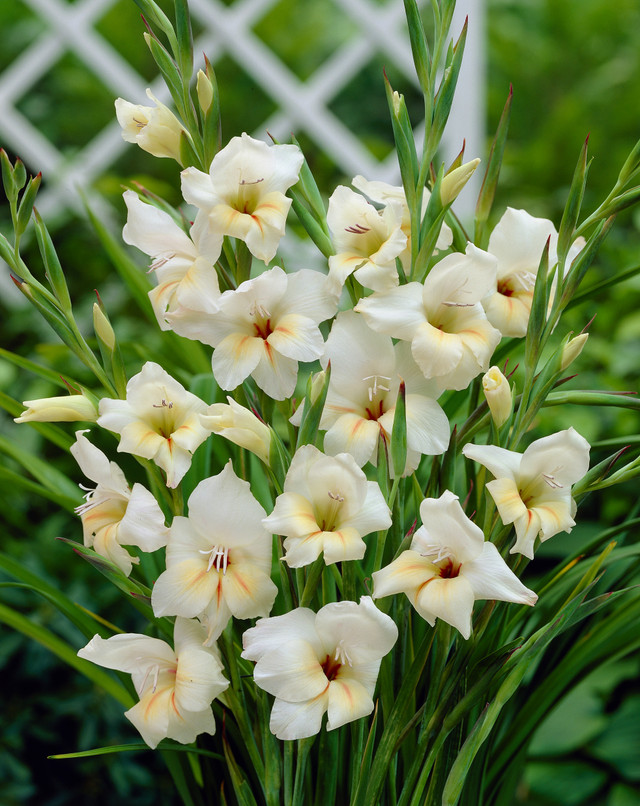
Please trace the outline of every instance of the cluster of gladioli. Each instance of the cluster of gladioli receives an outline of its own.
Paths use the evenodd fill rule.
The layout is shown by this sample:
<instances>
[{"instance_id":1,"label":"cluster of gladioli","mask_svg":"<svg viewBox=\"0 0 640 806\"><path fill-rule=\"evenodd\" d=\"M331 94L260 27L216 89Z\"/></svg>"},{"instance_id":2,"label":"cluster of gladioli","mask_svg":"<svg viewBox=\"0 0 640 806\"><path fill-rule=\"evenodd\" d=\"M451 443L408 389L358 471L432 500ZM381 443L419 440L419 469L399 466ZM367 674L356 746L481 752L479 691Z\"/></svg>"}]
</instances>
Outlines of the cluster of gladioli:
<instances>
[{"instance_id":1,"label":"cluster of gladioli","mask_svg":"<svg viewBox=\"0 0 640 806\"><path fill-rule=\"evenodd\" d=\"M242 658L255 662L254 683L275 697L269 728L279 739L302 739L320 731L325 711L328 731L372 713L379 666L396 642L399 628L375 601L403 593L429 626L440 619L470 638L475 600L491 600L534 605L538 596L522 583L450 489L420 503L420 526L388 565L374 569L370 596L326 603L317 613L304 606L271 616L280 591L272 578L273 539L278 535L283 555L277 561L297 570L321 560L325 565L359 563L371 547L371 535L388 531L393 516L373 470L384 454L391 480L414 474L424 456L443 455L450 443L450 424L437 399L446 390L464 390L480 375L496 428L510 418L513 390L491 359L503 336L525 336L538 266L548 240L553 250L557 236L552 223L509 208L493 231L486 252L469 242L463 252L452 249L452 231L443 223L435 244L433 264L424 281L411 280L411 220L403 189L358 177L330 195L326 221L333 249L325 272L273 265L291 204L286 191L297 182L304 158L297 145L269 145L242 134L216 153L208 174L189 166L182 173L183 198L196 211L188 232L177 217L129 189L123 194L128 213L123 239L149 256L157 284L149 294L159 327L212 347L212 374L220 389L233 393L247 381L273 401L291 401L300 385L301 365L319 362L321 369L291 410L290 425L300 430L311 407L324 395L316 444L301 444L288 458L271 512L266 512L231 460L216 474L200 480L187 501L185 514L175 514L169 524L153 494L139 483L129 486L123 472L79 430L72 452L85 476L96 484L78 509L86 545L128 575L140 559L124 547L150 552L165 549L165 568L152 585L151 604L155 618L175 617L175 647L145 635L96 636L79 654L95 663L132 674L140 702L126 714L152 748L165 736L186 743L215 729L210 703L229 686L216 644L232 619L258 621L244 631ZM281 439L269 424L235 398L210 404L193 394L156 363L148 362L129 381L122 399L102 398L97 407L85 397L32 401L20 420L87 420L119 436L118 450L154 463L168 489L176 491L191 465L194 452L208 439L225 439L255 454L271 471ZM464 444L461 451L495 476L486 486L504 524L514 524L517 539L511 550L533 559L535 543L574 527L575 506L570 489L588 470L589 444L574 429L533 441L522 454L493 445ZM176 156L182 126L166 107L136 107L120 99L116 107L125 138L161 157ZM250 276L235 285L216 271L225 237L242 241L254 259ZM404 412L406 446L400 467L391 458L398 407ZM345 304L345 283L356 295L355 305Z\"/></svg>"}]
</instances>

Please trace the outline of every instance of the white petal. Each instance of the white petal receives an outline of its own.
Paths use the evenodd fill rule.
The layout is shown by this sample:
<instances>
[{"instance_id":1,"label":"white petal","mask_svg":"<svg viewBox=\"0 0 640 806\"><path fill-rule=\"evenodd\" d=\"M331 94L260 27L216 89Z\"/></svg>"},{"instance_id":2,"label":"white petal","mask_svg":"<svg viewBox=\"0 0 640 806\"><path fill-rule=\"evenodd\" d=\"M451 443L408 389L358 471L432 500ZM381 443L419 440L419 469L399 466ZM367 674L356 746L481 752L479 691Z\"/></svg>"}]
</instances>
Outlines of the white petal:
<instances>
[{"instance_id":1,"label":"white petal","mask_svg":"<svg viewBox=\"0 0 640 806\"><path fill-rule=\"evenodd\" d=\"M426 320L422 297L423 288L419 283L412 282L384 292L379 292L360 300L353 310L363 315L370 328L398 339L412 340L417 328Z\"/></svg>"},{"instance_id":2,"label":"white petal","mask_svg":"<svg viewBox=\"0 0 640 806\"><path fill-rule=\"evenodd\" d=\"M195 259L197 255L194 245L188 235L183 231L169 214L150 204L142 202L136 193L128 189L123 195L124 200L128 209L128 218L122 234L125 243L132 245L152 257L163 255L172 256L177 254Z\"/></svg>"},{"instance_id":3,"label":"white petal","mask_svg":"<svg viewBox=\"0 0 640 806\"><path fill-rule=\"evenodd\" d=\"M78 651L78 656L104 667L133 674L155 665L166 666L175 664L175 653L168 644L164 641L139 634L120 634L105 640L96 634L87 645Z\"/></svg>"},{"instance_id":4,"label":"white petal","mask_svg":"<svg viewBox=\"0 0 640 806\"><path fill-rule=\"evenodd\" d=\"M270 397L275 400L283 400L289 398L294 392L297 380L298 362L279 353L265 340L263 353L258 364L254 369L251 374L257 385Z\"/></svg>"},{"instance_id":5,"label":"white petal","mask_svg":"<svg viewBox=\"0 0 640 806\"><path fill-rule=\"evenodd\" d=\"M133 488L131 496L125 515L120 524L119 531L119 541L125 545L134 545L146 552L151 552L166 545L168 538L168 530L164 522L164 516L154 496L140 484L136 483Z\"/></svg>"},{"instance_id":6,"label":"white petal","mask_svg":"<svg viewBox=\"0 0 640 806\"><path fill-rule=\"evenodd\" d=\"M76 442L70 447L70 451L85 476L107 490L112 491L126 498L131 494L124 474L117 464L110 462L103 452L93 445L89 441L84 435L85 431L76 431Z\"/></svg>"},{"instance_id":7,"label":"white petal","mask_svg":"<svg viewBox=\"0 0 640 806\"><path fill-rule=\"evenodd\" d=\"M324 445L325 451L329 454L335 454L347 452L353 456L357 464L361 466L375 458L380 427L376 420L368 420L356 414L345 414L325 433Z\"/></svg>"},{"instance_id":8,"label":"white petal","mask_svg":"<svg viewBox=\"0 0 640 806\"><path fill-rule=\"evenodd\" d=\"M430 548L434 547L451 549L456 562L463 563L480 555L484 541L483 531L465 516L458 498L450 491L446 490L438 499L428 498L420 504L420 511L423 527L416 532L412 541L411 549L427 555Z\"/></svg>"},{"instance_id":9,"label":"white petal","mask_svg":"<svg viewBox=\"0 0 640 806\"><path fill-rule=\"evenodd\" d=\"M408 447L427 455L439 455L445 451L449 445L450 433L449 422L443 410L435 400L421 395L407 394L406 401L407 443Z\"/></svg>"},{"instance_id":10,"label":"white petal","mask_svg":"<svg viewBox=\"0 0 640 806\"><path fill-rule=\"evenodd\" d=\"M586 473L589 467L589 443L572 428L568 429L535 441L526 449L522 457L520 472L523 478L532 479L539 475L551 478L552 483L564 486L568 486L580 480Z\"/></svg>"},{"instance_id":11,"label":"white petal","mask_svg":"<svg viewBox=\"0 0 640 806\"><path fill-rule=\"evenodd\" d=\"M292 703L279 699L275 699L270 719L270 730L279 740L293 740L307 738L320 732L323 715L327 709L328 692L307 702L297 703Z\"/></svg>"},{"instance_id":12,"label":"white petal","mask_svg":"<svg viewBox=\"0 0 640 806\"><path fill-rule=\"evenodd\" d=\"M203 647L190 647L179 654L175 686L175 697L177 708L181 711L201 711L207 708L211 704L212 700L228 687L229 683L222 674L222 666L213 652Z\"/></svg>"},{"instance_id":13,"label":"white petal","mask_svg":"<svg viewBox=\"0 0 640 806\"><path fill-rule=\"evenodd\" d=\"M339 676L334 680L330 682L328 696L328 715L327 730L333 730L347 723L368 715L374 710L374 704L370 694L358 680Z\"/></svg>"},{"instance_id":14,"label":"white petal","mask_svg":"<svg viewBox=\"0 0 640 806\"><path fill-rule=\"evenodd\" d=\"M481 556L463 565L460 573L471 583L476 601L486 599L534 605L538 597L534 592L526 588L505 562L496 548L492 543L485 542Z\"/></svg>"},{"instance_id":15,"label":"white petal","mask_svg":"<svg viewBox=\"0 0 640 806\"><path fill-rule=\"evenodd\" d=\"M237 331L225 337L218 345L214 351L212 359L212 368L214 376L221 388L225 390L233 390L255 370L263 356L265 349L265 343L262 338L248 335Z\"/></svg>"},{"instance_id":16,"label":"white petal","mask_svg":"<svg viewBox=\"0 0 640 806\"><path fill-rule=\"evenodd\" d=\"M467 443L462 449L463 456L478 462L483 465L497 478L506 478L515 479L519 471L522 457L522 454L491 445L484 446Z\"/></svg>"},{"instance_id":17,"label":"white petal","mask_svg":"<svg viewBox=\"0 0 640 806\"><path fill-rule=\"evenodd\" d=\"M312 645L318 658L323 650L322 644L318 639L315 629L315 621L316 615L311 609L299 607L283 615L258 620L256 626L247 630L243 635L243 651L241 657L251 660L257 661L275 646L289 639L301 639Z\"/></svg>"},{"instance_id":18,"label":"white petal","mask_svg":"<svg viewBox=\"0 0 640 806\"><path fill-rule=\"evenodd\" d=\"M297 639L284 640L281 644L274 646L259 659L254 670L254 679L258 686L273 695L291 702L303 702L320 695L327 689L328 681L322 669L321 661L310 643Z\"/></svg>"},{"instance_id":19,"label":"white petal","mask_svg":"<svg viewBox=\"0 0 640 806\"><path fill-rule=\"evenodd\" d=\"M450 302L466 305L476 303L496 289L497 259L468 242L465 254L454 253L443 258L431 269L424 284L423 297L425 308L431 315L441 303Z\"/></svg>"},{"instance_id":20,"label":"white petal","mask_svg":"<svg viewBox=\"0 0 640 806\"><path fill-rule=\"evenodd\" d=\"M362 596L359 603L344 601L331 603L321 608L316 617L316 630L320 638L328 649L343 646L353 665L379 660L389 652L397 640L398 630L392 619L378 609L370 596Z\"/></svg>"},{"instance_id":21,"label":"white petal","mask_svg":"<svg viewBox=\"0 0 640 806\"><path fill-rule=\"evenodd\" d=\"M471 631L471 621L474 599L474 594L470 583L462 575L452 578L436 578L421 589L413 603L419 613L430 623L438 617L458 630L465 639L469 638Z\"/></svg>"}]
</instances>

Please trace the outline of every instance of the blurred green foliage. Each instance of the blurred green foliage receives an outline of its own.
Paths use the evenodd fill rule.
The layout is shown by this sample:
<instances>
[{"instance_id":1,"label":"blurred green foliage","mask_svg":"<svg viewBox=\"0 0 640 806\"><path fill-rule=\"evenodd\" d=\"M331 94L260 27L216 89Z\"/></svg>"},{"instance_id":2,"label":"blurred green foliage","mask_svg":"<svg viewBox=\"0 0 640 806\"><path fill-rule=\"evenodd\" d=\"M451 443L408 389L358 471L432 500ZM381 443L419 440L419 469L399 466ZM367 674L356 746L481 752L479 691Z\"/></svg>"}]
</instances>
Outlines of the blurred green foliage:
<instances>
[{"instance_id":1,"label":"blurred green foliage","mask_svg":"<svg viewBox=\"0 0 640 806\"><path fill-rule=\"evenodd\" d=\"M488 0L488 131L496 127L511 82L515 91L510 131L494 214L496 221L507 205L559 221L578 153L587 134L593 159L584 210L593 210L612 185L625 156L640 135L640 5L634 0ZM0 741L0 778L3 782L2 803L53 806L112 803L115 796L134 806L173 802L155 754L110 756L80 761L46 761L47 754L135 740L134 732L122 718L120 709L38 647L3 629L0 633L0 668L11 697L2 699ZM539 731L532 746L532 761L518 802L542 806L569 804L625 806L636 802L640 776L635 753L640 697L637 660L617 663L586 679ZM93 609L129 630L140 629L134 613L103 585L95 585L95 574L54 537L81 538L79 521L4 485L0 489L1 547ZM570 329L578 331L597 313L586 350L575 364L580 388L636 390L640 347L640 277L608 291L606 307L597 295L572 310L558 330L559 339ZM110 89L69 52L19 101L18 108L67 155L78 150L114 115ZM129 364L137 371L140 362L134 344L153 342L154 334L140 321L85 219L61 217L54 235L85 334L91 334L92 289L97 287L114 321ZM329 0L280 0L253 29L302 81L307 80L322 61L350 38L356 26ZM336 94L330 106L379 159L390 151L392 140L384 98L380 56L374 52L361 72ZM67 359L39 318L24 306L18 291L10 288L0 296L1 346L85 380L83 369ZM95 185L114 206L116 220L123 222L122 184L136 180L176 205L180 201L177 165L169 160L157 160L131 145ZM276 106L235 60L225 56L216 65L221 97L225 140L245 130L252 131ZM143 27L134 0L120 0L97 22L97 30L149 81L154 77L154 64L141 38ZM638 432L637 416L618 410L552 409L541 414L539 428L546 433L573 425L592 441ZM46 27L24 2L0 3L0 70L6 68ZM640 263L639 213L622 215L586 285ZM614 523L628 511L636 491L624 489L581 508L581 526L569 538L579 541L595 522ZM3 598L80 646L81 638L43 601L30 591L3 588ZM18 400L58 394L57 390L0 359L0 389ZM350 181L307 135L299 138L322 191L328 196L338 182ZM22 425L18 439L81 482L77 467L30 428ZM412 85L386 65L393 86L405 94L410 112L417 121L421 105ZM0 433L17 435L9 416L0 417ZM559 536L544 548L567 551L567 536ZM40 267L33 244L24 252L28 264Z\"/></svg>"}]
</instances>

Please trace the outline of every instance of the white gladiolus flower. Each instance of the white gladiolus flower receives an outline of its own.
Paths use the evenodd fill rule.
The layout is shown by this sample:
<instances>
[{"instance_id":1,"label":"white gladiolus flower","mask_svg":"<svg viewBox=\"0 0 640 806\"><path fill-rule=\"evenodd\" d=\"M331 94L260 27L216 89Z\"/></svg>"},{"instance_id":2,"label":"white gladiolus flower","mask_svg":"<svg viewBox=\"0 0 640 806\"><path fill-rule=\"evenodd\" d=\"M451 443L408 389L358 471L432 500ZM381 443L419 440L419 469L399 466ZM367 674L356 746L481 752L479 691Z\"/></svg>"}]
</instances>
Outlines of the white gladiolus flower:
<instances>
[{"instance_id":1,"label":"white gladiolus flower","mask_svg":"<svg viewBox=\"0 0 640 806\"><path fill-rule=\"evenodd\" d=\"M287 275L280 267L274 267L253 279L243 282L236 290L225 292L220 298L216 314L211 317L205 329L193 336L214 347L212 362L213 373L220 387L226 390L233 390L250 375L261 389L274 399L281 400L291 396L295 388L299 361L310 362L320 358L325 344L317 324L332 316L337 308L337 297L328 293L326 276L312 270L303 270Z\"/></svg>"},{"instance_id":2,"label":"white gladiolus flower","mask_svg":"<svg viewBox=\"0 0 640 806\"><path fill-rule=\"evenodd\" d=\"M207 213L211 230L219 236L228 235L244 241L252 254L266 263L272 260L285 230L285 224L291 201L285 195L287 189L296 183L303 160L302 151L295 145L268 145L243 133L241 137L235 137L213 158L208 175L192 167L182 172L182 190L185 200Z\"/></svg>"},{"instance_id":3,"label":"white gladiolus flower","mask_svg":"<svg viewBox=\"0 0 640 806\"><path fill-rule=\"evenodd\" d=\"M465 516L457 496L446 490L439 499L425 499L420 506L420 513L423 524L414 534L410 549L405 551L389 565L373 574L374 588L373 598L378 598L404 592L419 614L433 627L437 617L456 628L466 640L470 636L473 605L476 600L486 599L534 605L537 600L536 594L524 586L506 564L493 544L485 541L482 531Z\"/></svg>"},{"instance_id":4,"label":"white gladiolus flower","mask_svg":"<svg viewBox=\"0 0 640 806\"><path fill-rule=\"evenodd\" d=\"M229 686L222 673L222 667L217 649L203 647L204 629L197 622L179 618L175 622L174 635L175 651L165 641L139 634L120 634L105 640L97 635L79 652L78 656L101 666L131 674L140 701L125 713L149 746L154 749L162 739L169 738L188 745L201 733L215 734L215 724L210 703Z\"/></svg>"},{"instance_id":5,"label":"white gladiolus flower","mask_svg":"<svg viewBox=\"0 0 640 806\"><path fill-rule=\"evenodd\" d=\"M121 98L116 99L115 105L118 122L122 128L122 136L125 141L138 144L141 148L154 156L172 158L180 163L180 140L182 132L188 133L174 114L147 89L145 94L155 103L154 107L133 104Z\"/></svg>"},{"instance_id":6,"label":"white gladiolus flower","mask_svg":"<svg viewBox=\"0 0 640 806\"><path fill-rule=\"evenodd\" d=\"M465 445L462 452L465 456L483 464L496 478L485 485L494 500L503 523L514 523L517 539L510 553L518 552L533 560L535 539L539 536L542 542L562 531L570 532L575 524L574 517L576 506L571 496L571 486L582 478L588 470L590 446L586 440L572 428L565 430L533 442L522 454L494 446Z\"/></svg>"},{"instance_id":7,"label":"white gladiolus flower","mask_svg":"<svg viewBox=\"0 0 640 806\"><path fill-rule=\"evenodd\" d=\"M401 230L402 209L399 204L391 203L380 212L362 196L343 186L338 186L329 200L327 220L335 252L329 259L329 278L331 290L340 291L350 273L365 287L375 290L384 290L399 284L395 260L406 249L407 237Z\"/></svg>"},{"instance_id":8,"label":"white gladiolus flower","mask_svg":"<svg viewBox=\"0 0 640 806\"><path fill-rule=\"evenodd\" d=\"M285 535L284 547L286 551L284 559L290 567L300 567L310 564L322 554L326 564L364 558L366 547L362 537L374 531L388 529L391 525L390 511L377 484L368 480L351 455L342 453L334 457L325 455L312 445L304 445L295 453L284 483L284 493L278 496L273 513L262 523L275 534Z\"/></svg>"},{"instance_id":9,"label":"white gladiolus flower","mask_svg":"<svg viewBox=\"0 0 640 806\"><path fill-rule=\"evenodd\" d=\"M386 206L390 205L399 206L401 211L401 228L407 239L406 247L400 256L403 266L406 270L410 269L411 261L411 227L410 212L406 200L404 189L400 186L392 186L382 181L369 181L359 175L352 179L352 185L374 202ZM447 224L443 223L436 244L436 250L445 250L451 246L453 239L453 233ZM423 189L423 195L421 215L425 213L430 195L429 190Z\"/></svg>"},{"instance_id":10,"label":"white gladiolus flower","mask_svg":"<svg viewBox=\"0 0 640 806\"><path fill-rule=\"evenodd\" d=\"M376 461L379 436L390 442L401 378L405 382L407 437L407 474L416 468L422 454L437 455L445 451L449 442L449 425L445 414L435 399L438 393L433 383L426 381L411 357L409 346L401 343L394 346L390 338L370 330L363 318L352 312L342 312L335 318L321 363L326 367L331 361L331 378L320 425L326 431L324 449L328 454L350 453L359 466ZM302 410L301 404L292 421L298 423Z\"/></svg>"},{"instance_id":11,"label":"white gladiolus flower","mask_svg":"<svg viewBox=\"0 0 640 806\"><path fill-rule=\"evenodd\" d=\"M193 452L209 435L209 431L202 426L198 415L206 411L207 405L170 376L157 363L147 362L139 373L128 381L125 400L104 399L100 400L98 424L122 436L117 450L152 460L167 473L167 487L175 488L190 467Z\"/></svg>"},{"instance_id":12,"label":"white gladiolus flower","mask_svg":"<svg viewBox=\"0 0 640 806\"><path fill-rule=\"evenodd\" d=\"M138 482L130 489L121 469L114 462L110 462L103 452L91 444L82 431L77 431L76 440L70 450L84 474L98 485L85 494L86 503L75 509L82 519L84 544L119 567L127 577L131 573L132 565L139 563L139 558L131 556L122 546L136 546L145 552L152 552L166 545L168 533L163 514L156 500L150 492Z\"/></svg>"},{"instance_id":13,"label":"white gladiolus flower","mask_svg":"<svg viewBox=\"0 0 640 806\"><path fill-rule=\"evenodd\" d=\"M549 269L558 261L556 252L558 235L551 220L533 217L525 211L508 208L491 234L487 251L497 258L497 289L482 301L488 320L506 337L525 337L532 304L534 287L539 266L546 244L549 239ZM567 259L567 267L586 242L579 237L570 249Z\"/></svg>"},{"instance_id":14,"label":"white gladiolus flower","mask_svg":"<svg viewBox=\"0 0 640 806\"><path fill-rule=\"evenodd\" d=\"M270 578L272 547L272 538L261 523L267 514L251 493L249 483L237 478L230 461L220 473L199 483L188 500L189 517L175 516L170 530L166 556L167 570L159 576L152 590L152 606L156 616L173 615L188 617L202 617L208 628L208 642L216 641L232 616L243 619L269 615L278 590Z\"/></svg>"},{"instance_id":15,"label":"white gladiolus flower","mask_svg":"<svg viewBox=\"0 0 640 806\"><path fill-rule=\"evenodd\" d=\"M158 285L148 293L159 325L162 330L172 329L182 335L180 326L183 319L199 321L216 310L216 303L220 295L217 275L214 266L221 252L222 237L210 233L206 216L199 214L188 236L169 214L140 200L136 193L128 189L123 195L128 211L128 219L123 231L123 240L139 249L153 259L150 270L154 270Z\"/></svg>"},{"instance_id":16,"label":"white gladiolus flower","mask_svg":"<svg viewBox=\"0 0 640 806\"><path fill-rule=\"evenodd\" d=\"M213 403L200 417L200 421L205 428L256 454L265 464L269 465L269 456L271 441L271 429L252 411L240 405L232 397L227 397L228 403Z\"/></svg>"},{"instance_id":17,"label":"white gladiolus flower","mask_svg":"<svg viewBox=\"0 0 640 806\"><path fill-rule=\"evenodd\" d=\"M442 389L464 389L479 373L488 369L490 359L501 337L500 333L490 325L480 302L495 287L496 261L494 257L468 243L466 254L456 253L446 256L432 268L423 285L415 282L361 299L355 309L362 314L373 329L393 337L411 342L412 355L427 379L434 379Z\"/></svg>"},{"instance_id":18,"label":"white gladiolus flower","mask_svg":"<svg viewBox=\"0 0 640 806\"><path fill-rule=\"evenodd\" d=\"M398 631L392 619L377 609L370 597L362 596L359 603L348 601L328 604L315 613L307 608L296 608L285 615L259 620L255 627L244 632L242 657L256 662L254 677L256 685L276 697L270 719L270 730L279 738L285 740L300 739L318 734L324 713L328 714L327 730L332 730L371 713L374 708L373 695L382 658L391 650L397 639Z\"/></svg>"}]
</instances>

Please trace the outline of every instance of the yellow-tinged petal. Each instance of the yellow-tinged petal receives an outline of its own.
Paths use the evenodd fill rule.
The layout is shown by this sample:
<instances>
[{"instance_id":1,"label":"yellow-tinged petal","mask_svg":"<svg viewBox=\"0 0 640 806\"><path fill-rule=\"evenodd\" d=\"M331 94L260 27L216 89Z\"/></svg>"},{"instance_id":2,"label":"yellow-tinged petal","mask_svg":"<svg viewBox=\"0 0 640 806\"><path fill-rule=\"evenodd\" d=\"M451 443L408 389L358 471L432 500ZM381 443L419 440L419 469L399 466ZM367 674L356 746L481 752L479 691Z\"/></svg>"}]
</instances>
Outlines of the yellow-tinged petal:
<instances>
[{"instance_id":1,"label":"yellow-tinged petal","mask_svg":"<svg viewBox=\"0 0 640 806\"><path fill-rule=\"evenodd\" d=\"M412 550L406 550L389 565L372 575L374 585L373 598L378 598L399 593L405 593L409 596L413 595L431 580L438 576L438 568L427 558Z\"/></svg>"}]
</instances>

